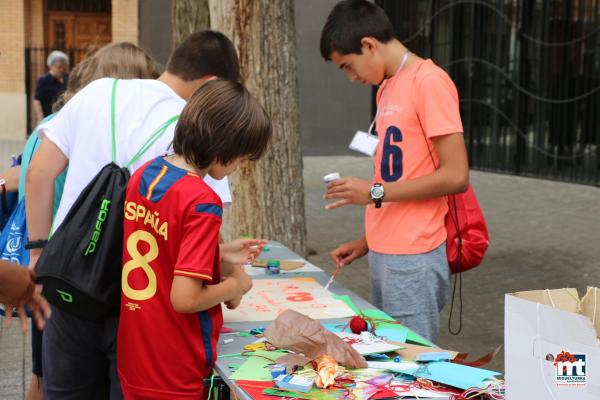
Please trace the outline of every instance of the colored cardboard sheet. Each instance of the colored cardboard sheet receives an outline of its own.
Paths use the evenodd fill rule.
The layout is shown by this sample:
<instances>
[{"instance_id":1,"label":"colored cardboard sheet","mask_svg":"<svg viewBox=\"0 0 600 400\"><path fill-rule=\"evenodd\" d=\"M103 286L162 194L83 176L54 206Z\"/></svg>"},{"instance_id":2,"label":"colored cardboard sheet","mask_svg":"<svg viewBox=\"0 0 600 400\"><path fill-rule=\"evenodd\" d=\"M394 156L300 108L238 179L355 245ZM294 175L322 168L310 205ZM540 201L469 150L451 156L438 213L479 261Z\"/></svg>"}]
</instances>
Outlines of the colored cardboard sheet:
<instances>
[{"instance_id":1,"label":"colored cardboard sheet","mask_svg":"<svg viewBox=\"0 0 600 400\"><path fill-rule=\"evenodd\" d=\"M295 270L300 268L304 266L306 264L302 261L284 260L278 260L280 263L280 270L289 271ZM268 261L269 260L255 260L253 264L254 267L266 268Z\"/></svg>"},{"instance_id":2,"label":"colored cardboard sheet","mask_svg":"<svg viewBox=\"0 0 600 400\"><path fill-rule=\"evenodd\" d=\"M285 396L286 392L280 390L274 392L275 386L274 381L266 382L246 380L237 380L236 384L241 388L254 400L275 400L283 397L275 397L274 393L278 393L279 393L279 396ZM316 389L312 389L308 394L290 394L295 397L291 397L289 394L286 398L290 399L293 398L315 399L324 400L334 400L346 398L342 395L343 391L335 391L331 390L327 391Z\"/></svg>"},{"instance_id":3,"label":"colored cardboard sheet","mask_svg":"<svg viewBox=\"0 0 600 400\"><path fill-rule=\"evenodd\" d=\"M240 322L273 321L280 314L287 309L296 311L314 319L323 319L344 318L354 316L355 312L343 301L335 298L312 278L280 278L276 279L266 279L254 280L252 289L243 298L239 307L234 310L223 308L224 323Z\"/></svg>"},{"instance_id":4,"label":"colored cardboard sheet","mask_svg":"<svg viewBox=\"0 0 600 400\"><path fill-rule=\"evenodd\" d=\"M413 375L413 373L419 369L419 364L412 362L400 362L386 361L382 362L378 361L368 361L367 363L369 368L386 370L396 372Z\"/></svg>"},{"instance_id":5,"label":"colored cardboard sheet","mask_svg":"<svg viewBox=\"0 0 600 400\"><path fill-rule=\"evenodd\" d=\"M333 298L337 299L342 301L356 313L354 314L360 314L360 311L352 301L349 295L338 295L332 294Z\"/></svg>"},{"instance_id":6,"label":"colored cardboard sheet","mask_svg":"<svg viewBox=\"0 0 600 400\"><path fill-rule=\"evenodd\" d=\"M276 363L275 360L285 353L283 352L264 351L260 350L251 353L247 360L230 376L230 379L235 380L266 381L272 381L273 379L268 366Z\"/></svg>"},{"instance_id":7,"label":"colored cardboard sheet","mask_svg":"<svg viewBox=\"0 0 600 400\"><path fill-rule=\"evenodd\" d=\"M405 347L402 349L397 351L398 355L400 355L401 359L407 361L414 361L417 355L422 353L437 352L445 352L449 353L454 358L458 353L454 351L446 350L438 348L425 346L416 345L414 344L405 343L401 346Z\"/></svg>"},{"instance_id":8,"label":"colored cardboard sheet","mask_svg":"<svg viewBox=\"0 0 600 400\"><path fill-rule=\"evenodd\" d=\"M274 387L274 382L272 381L267 382L247 380L237 380L236 384L246 392L252 399L257 400L274 400L273 396L264 395L263 392L266 389Z\"/></svg>"},{"instance_id":9,"label":"colored cardboard sheet","mask_svg":"<svg viewBox=\"0 0 600 400\"><path fill-rule=\"evenodd\" d=\"M349 332L338 332L335 334L344 339L350 339L358 342L350 344L359 354L363 355L385 353L392 352L401 349L402 347L398 345L389 343L385 341L381 340L371 342L367 343L362 341L360 336Z\"/></svg>"},{"instance_id":10,"label":"colored cardboard sheet","mask_svg":"<svg viewBox=\"0 0 600 400\"><path fill-rule=\"evenodd\" d=\"M280 275L292 274L293 275L302 272L320 272L321 269L307 261L300 259L291 259L289 260L281 260L284 262L298 263L302 263L303 265L296 269L286 270L284 267L280 268ZM251 276L265 276L266 272L264 267L255 266L249 265L245 265L244 269L247 274Z\"/></svg>"},{"instance_id":11,"label":"colored cardboard sheet","mask_svg":"<svg viewBox=\"0 0 600 400\"><path fill-rule=\"evenodd\" d=\"M471 387L484 388L487 384L486 380L501 374L497 372L483 369L470 367L458 364L447 362L431 362L427 363L419 364L419 368L410 374L418 377L427 379L451 386L463 389L473 388Z\"/></svg>"},{"instance_id":12,"label":"colored cardboard sheet","mask_svg":"<svg viewBox=\"0 0 600 400\"><path fill-rule=\"evenodd\" d=\"M395 342L400 343L405 343L408 335L408 331L404 330L388 328L376 328L375 332L378 336L383 338L387 341Z\"/></svg>"}]
</instances>

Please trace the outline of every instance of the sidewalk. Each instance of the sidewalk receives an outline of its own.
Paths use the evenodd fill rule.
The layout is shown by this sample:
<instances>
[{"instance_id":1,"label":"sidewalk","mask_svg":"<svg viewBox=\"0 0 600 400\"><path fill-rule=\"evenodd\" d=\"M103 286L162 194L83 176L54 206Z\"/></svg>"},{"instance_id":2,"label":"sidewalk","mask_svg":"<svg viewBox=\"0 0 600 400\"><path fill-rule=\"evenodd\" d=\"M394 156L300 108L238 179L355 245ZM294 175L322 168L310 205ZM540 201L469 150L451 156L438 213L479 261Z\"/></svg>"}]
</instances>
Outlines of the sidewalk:
<instances>
[{"instance_id":1,"label":"sidewalk","mask_svg":"<svg viewBox=\"0 0 600 400\"><path fill-rule=\"evenodd\" d=\"M600 231L600 188L473 171L471 180L487 218L491 237L491 245L483 265L463 276L463 332L458 336L451 336L447 329L449 306L442 311L439 346L470 353L475 357L482 355L503 344L504 293L515 291L563 287L576 287L582 292L587 285L597 285L600 280L600 247L597 242ZM318 253L308 258L330 274L334 269L327 253L337 245L359 237L363 230L363 211L357 207L347 207L331 211L324 211L322 176L330 172L369 178L372 172L371 162L368 158L339 156L335 157L304 157L304 176L308 238L309 247ZM0 399L21 399L30 375L30 344L15 327L10 330L0 328ZM370 299L370 284L366 260L359 260L339 275L339 281L365 298ZM503 371L503 357L501 353L488 368ZM4 145L0 151L0 161L6 151Z\"/></svg>"}]
</instances>

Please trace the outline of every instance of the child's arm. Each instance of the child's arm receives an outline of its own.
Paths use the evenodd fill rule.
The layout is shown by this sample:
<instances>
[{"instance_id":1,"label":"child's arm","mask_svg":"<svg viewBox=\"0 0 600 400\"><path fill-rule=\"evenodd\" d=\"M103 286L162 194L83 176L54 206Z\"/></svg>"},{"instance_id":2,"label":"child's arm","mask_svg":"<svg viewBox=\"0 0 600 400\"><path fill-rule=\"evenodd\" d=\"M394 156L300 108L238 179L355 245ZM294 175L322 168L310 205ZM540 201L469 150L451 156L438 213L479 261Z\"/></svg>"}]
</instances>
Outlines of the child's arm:
<instances>
[{"instance_id":1,"label":"child's arm","mask_svg":"<svg viewBox=\"0 0 600 400\"><path fill-rule=\"evenodd\" d=\"M252 284L250 278L239 268L235 268L230 277L225 278L222 282L212 285L206 285L204 281L183 276L175 276L173 282L171 292L171 302L176 312L183 313L192 313L206 310L218 304L223 303L230 302L233 309L238 306L242 296L251 288Z\"/></svg>"},{"instance_id":2,"label":"child's arm","mask_svg":"<svg viewBox=\"0 0 600 400\"><path fill-rule=\"evenodd\" d=\"M384 202L397 202L409 200L417 200L433 198L466 191L469 181L469 174L467 156L462 133L456 133L432 138L439 158L439 168L429 175L409 180L393 182L382 182L385 193ZM370 197L371 182L351 177L346 177L335 181L329 185L325 199L342 199L326 206L327 210L350 204L365 205L373 203Z\"/></svg>"},{"instance_id":3,"label":"child's arm","mask_svg":"<svg viewBox=\"0 0 600 400\"><path fill-rule=\"evenodd\" d=\"M26 214L29 240L40 240L47 239L51 229L53 205L54 187L54 182L57 176L64 170L68 163L68 160L60 149L50 140L43 140L40 145L38 150L31 161L28 168L26 178L26 191L28 199L35 199L35 201L26 201ZM41 249L30 249L30 268L34 268L38 258L41 253Z\"/></svg>"}]
</instances>

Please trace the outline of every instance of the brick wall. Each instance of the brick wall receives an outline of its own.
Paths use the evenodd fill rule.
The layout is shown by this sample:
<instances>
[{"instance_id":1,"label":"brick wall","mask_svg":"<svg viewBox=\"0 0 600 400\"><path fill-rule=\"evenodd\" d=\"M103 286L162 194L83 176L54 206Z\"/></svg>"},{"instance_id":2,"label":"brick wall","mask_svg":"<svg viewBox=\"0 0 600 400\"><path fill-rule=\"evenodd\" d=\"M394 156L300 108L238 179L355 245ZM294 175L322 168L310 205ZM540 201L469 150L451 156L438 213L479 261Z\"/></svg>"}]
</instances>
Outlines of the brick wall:
<instances>
[{"instance_id":1,"label":"brick wall","mask_svg":"<svg viewBox=\"0 0 600 400\"><path fill-rule=\"evenodd\" d=\"M0 105L0 119L1 123L0 132L0 139L19 139L25 137L26 123L25 82L24 50L25 46L25 0L14 0L10 1L0 1Z\"/></svg>"},{"instance_id":2,"label":"brick wall","mask_svg":"<svg viewBox=\"0 0 600 400\"><path fill-rule=\"evenodd\" d=\"M138 0L112 0L112 42L128 41L138 45L139 39L139 29L138 6Z\"/></svg>"}]
</instances>

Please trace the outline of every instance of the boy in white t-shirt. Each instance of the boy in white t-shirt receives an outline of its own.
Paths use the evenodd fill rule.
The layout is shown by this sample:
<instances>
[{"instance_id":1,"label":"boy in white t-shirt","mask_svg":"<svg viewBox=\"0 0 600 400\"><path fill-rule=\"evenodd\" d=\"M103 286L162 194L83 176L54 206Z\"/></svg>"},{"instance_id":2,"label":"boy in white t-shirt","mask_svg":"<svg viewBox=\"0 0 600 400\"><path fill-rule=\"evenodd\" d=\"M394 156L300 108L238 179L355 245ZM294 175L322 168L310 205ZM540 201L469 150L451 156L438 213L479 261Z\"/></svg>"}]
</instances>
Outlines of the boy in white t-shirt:
<instances>
[{"instance_id":1,"label":"boy in white t-shirt","mask_svg":"<svg viewBox=\"0 0 600 400\"><path fill-rule=\"evenodd\" d=\"M83 189L103 167L111 161L111 99L113 79L107 78L92 82L69 101L57 116L39 131L46 137L30 164L27 174L26 190L30 199L37 199L26 203L30 244L43 243L50 233L58 228ZM125 165L158 127L181 112L190 96L205 82L216 77L237 81L239 77L239 61L232 42L220 32L201 31L187 37L171 55L164 73L156 80L121 80L116 97L116 160L121 165ZM53 306L53 316L46 326L43 345L43 365L45 372L44 399L105 399L109 390L110 399L121 399L122 395L116 372L116 337L118 316L100 323L82 320ZM130 168L131 174L147 161L167 152L171 146L175 124L171 124L165 133ZM238 241L222 249L221 261L237 263L251 252L249 248L261 241ZM52 221L52 198L54 178L68 165L69 167L60 204L54 221ZM227 183L209 179L209 184L219 194L224 204L231 201ZM42 249L31 249L30 268L34 268Z\"/></svg>"}]
</instances>

